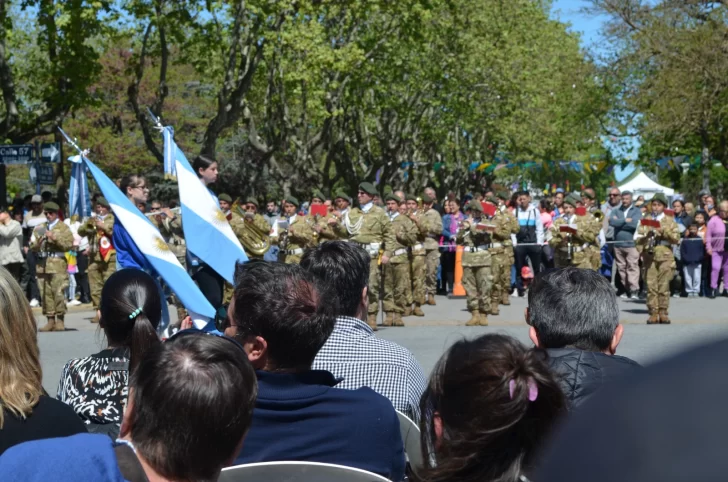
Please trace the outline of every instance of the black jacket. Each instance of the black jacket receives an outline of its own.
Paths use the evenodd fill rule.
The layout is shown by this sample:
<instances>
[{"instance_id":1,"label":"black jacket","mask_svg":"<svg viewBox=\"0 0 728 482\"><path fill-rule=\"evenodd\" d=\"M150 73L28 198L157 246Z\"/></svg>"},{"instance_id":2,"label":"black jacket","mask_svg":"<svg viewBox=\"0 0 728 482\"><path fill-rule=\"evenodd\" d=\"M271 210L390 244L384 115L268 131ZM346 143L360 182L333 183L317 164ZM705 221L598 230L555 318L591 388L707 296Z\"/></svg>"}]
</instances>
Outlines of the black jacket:
<instances>
[{"instance_id":1,"label":"black jacket","mask_svg":"<svg viewBox=\"0 0 728 482\"><path fill-rule=\"evenodd\" d=\"M576 408L586 400L604 384L628 375L641 367L638 363L625 357L581 350L573 348L564 348L562 349L548 349L549 363L555 373L568 401L571 409Z\"/></svg>"}]
</instances>

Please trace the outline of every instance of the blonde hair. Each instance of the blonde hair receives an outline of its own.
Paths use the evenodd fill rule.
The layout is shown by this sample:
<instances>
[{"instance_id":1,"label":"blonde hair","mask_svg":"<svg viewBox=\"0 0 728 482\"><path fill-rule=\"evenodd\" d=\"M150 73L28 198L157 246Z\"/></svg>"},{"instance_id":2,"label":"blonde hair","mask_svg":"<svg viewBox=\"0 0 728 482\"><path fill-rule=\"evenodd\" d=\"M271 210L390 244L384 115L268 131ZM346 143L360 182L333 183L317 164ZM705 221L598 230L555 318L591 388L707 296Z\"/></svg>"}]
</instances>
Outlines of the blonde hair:
<instances>
[{"instance_id":1,"label":"blonde hair","mask_svg":"<svg viewBox=\"0 0 728 482\"><path fill-rule=\"evenodd\" d=\"M4 409L19 417L25 418L31 414L33 407L37 404L42 393L42 376L37 339L37 325L31 309L20 286L6 269L0 267L0 430L4 424Z\"/></svg>"}]
</instances>

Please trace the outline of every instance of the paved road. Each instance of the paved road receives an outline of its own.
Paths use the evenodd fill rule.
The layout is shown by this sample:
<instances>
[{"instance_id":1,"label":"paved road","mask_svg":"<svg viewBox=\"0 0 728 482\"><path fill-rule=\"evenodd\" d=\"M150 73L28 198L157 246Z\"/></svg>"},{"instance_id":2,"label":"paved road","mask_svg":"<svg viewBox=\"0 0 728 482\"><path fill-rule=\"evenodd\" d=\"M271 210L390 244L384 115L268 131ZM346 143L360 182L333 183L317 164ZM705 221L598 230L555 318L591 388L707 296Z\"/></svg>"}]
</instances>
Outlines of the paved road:
<instances>
[{"instance_id":1,"label":"paved road","mask_svg":"<svg viewBox=\"0 0 728 482\"><path fill-rule=\"evenodd\" d=\"M621 319L625 327L624 337L617 353L627 356L645 364L706 341L728 337L728 297L714 300L692 299L671 299L672 325L648 326L644 324L647 317L647 311L643 301L630 301L620 300ZM505 333L529 344L528 331L523 315L527 300L515 298L511 307L502 307L500 316L491 318L489 327L463 327L470 314L465 311L465 300L451 300L438 296L438 305L425 307L426 316L422 318L405 318L406 328L383 328L377 333L383 338L395 341L411 350L428 374L446 348L462 337L471 337L486 333ZM103 334L89 321L94 313L88 311L77 311L67 315L66 333L39 333L44 386L50 394L55 395L61 370L67 360L97 352L104 346Z\"/></svg>"}]
</instances>

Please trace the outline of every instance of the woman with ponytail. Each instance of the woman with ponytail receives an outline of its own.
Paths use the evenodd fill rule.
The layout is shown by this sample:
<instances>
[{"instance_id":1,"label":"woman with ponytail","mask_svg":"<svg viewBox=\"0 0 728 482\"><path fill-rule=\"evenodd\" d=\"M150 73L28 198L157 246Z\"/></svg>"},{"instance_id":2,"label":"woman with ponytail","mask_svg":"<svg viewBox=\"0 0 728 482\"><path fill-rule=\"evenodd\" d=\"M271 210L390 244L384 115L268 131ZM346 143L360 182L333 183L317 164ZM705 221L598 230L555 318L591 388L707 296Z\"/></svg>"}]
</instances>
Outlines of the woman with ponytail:
<instances>
[{"instance_id":1,"label":"woman with ponytail","mask_svg":"<svg viewBox=\"0 0 728 482\"><path fill-rule=\"evenodd\" d=\"M127 398L129 375L139 363L148 349L160 342L156 331L162 316L162 306L158 287L150 275L138 269L125 269L111 275L102 290L98 315L100 329L103 329L108 345L106 349L88 357L70 360L63 369L56 397L71 406L87 426L89 432L106 433L115 438L118 433Z\"/></svg>"},{"instance_id":2,"label":"woman with ponytail","mask_svg":"<svg viewBox=\"0 0 728 482\"><path fill-rule=\"evenodd\" d=\"M493 334L455 343L441 358L432 373L428 387L421 399L421 430L423 459L431 465L418 472L421 482L519 482L525 480L534 462L534 455L559 418L566 413L566 401L545 360L544 352L534 349L528 349L511 337Z\"/></svg>"}]
</instances>

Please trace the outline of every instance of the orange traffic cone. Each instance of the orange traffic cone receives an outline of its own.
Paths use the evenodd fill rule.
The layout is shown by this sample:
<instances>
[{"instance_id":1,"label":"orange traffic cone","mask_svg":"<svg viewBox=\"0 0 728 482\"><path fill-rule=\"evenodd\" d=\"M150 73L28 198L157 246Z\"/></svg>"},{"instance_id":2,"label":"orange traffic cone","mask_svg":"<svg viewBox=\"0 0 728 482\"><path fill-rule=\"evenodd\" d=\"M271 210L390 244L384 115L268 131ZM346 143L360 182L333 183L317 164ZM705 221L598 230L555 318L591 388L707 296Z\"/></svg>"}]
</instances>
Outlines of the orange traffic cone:
<instances>
[{"instance_id":1,"label":"orange traffic cone","mask_svg":"<svg viewBox=\"0 0 728 482\"><path fill-rule=\"evenodd\" d=\"M462 284L463 269L462 266L462 260L463 246L457 246L456 251L455 265L454 274L454 283L453 290L452 294L447 297L451 299L462 298L466 298L466 293Z\"/></svg>"}]
</instances>

